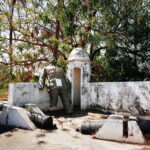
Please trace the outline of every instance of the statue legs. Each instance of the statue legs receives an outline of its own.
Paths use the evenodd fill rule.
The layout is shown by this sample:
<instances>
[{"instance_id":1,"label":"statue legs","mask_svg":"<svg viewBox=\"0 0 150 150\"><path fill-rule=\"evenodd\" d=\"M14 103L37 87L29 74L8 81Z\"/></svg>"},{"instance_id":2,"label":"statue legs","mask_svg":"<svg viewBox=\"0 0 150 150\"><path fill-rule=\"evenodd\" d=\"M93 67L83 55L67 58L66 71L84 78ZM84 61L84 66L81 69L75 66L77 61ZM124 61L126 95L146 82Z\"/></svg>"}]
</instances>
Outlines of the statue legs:
<instances>
[{"instance_id":1,"label":"statue legs","mask_svg":"<svg viewBox=\"0 0 150 150\"><path fill-rule=\"evenodd\" d=\"M67 88L64 88L59 90L59 94L61 98L63 105L64 109L67 113L71 113L72 111L72 106L71 97L70 93Z\"/></svg>"},{"instance_id":2,"label":"statue legs","mask_svg":"<svg viewBox=\"0 0 150 150\"><path fill-rule=\"evenodd\" d=\"M58 98L59 90L57 89L50 89L49 93L50 97L50 107L56 107L57 106Z\"/></svg>"},{"instance_id":3,"label":"statue legs","mask_svg":"<svg viewBox=\"0 0 150 150\"><path fill-rule=\"evenodd\" d=\"M50 107L56 107L57 105L58 100L58 96L60 96L63 106L64 110L68 113L71 113L72 111L72 106L71 97L70 93L67 88L63 88L61 89L50 89L49 93L50 97Z\"/></svg>"}]
</instances>

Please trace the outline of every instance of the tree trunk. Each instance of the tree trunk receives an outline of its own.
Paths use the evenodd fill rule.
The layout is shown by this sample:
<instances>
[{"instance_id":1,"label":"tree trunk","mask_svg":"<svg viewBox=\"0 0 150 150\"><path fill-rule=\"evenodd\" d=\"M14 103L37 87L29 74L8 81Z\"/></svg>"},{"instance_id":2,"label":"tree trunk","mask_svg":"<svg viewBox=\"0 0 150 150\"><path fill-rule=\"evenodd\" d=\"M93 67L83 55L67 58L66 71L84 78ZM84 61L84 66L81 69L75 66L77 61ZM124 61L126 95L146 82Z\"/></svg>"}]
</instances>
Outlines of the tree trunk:
<instances>
[{"instance_id":1,"label":"tree trunk","mask_svg":"<svg viewBox=\"0 0 150 150\"><path fill-rule=\"evenodd\" d=\"M13 51L13 22L14 8L14 4L10 4L10 11L9 26L9 57L10 61L9 59L10 63L10 76L12 80L13 77L13 57L12 59Z\"/></svg>"}]
</instances>

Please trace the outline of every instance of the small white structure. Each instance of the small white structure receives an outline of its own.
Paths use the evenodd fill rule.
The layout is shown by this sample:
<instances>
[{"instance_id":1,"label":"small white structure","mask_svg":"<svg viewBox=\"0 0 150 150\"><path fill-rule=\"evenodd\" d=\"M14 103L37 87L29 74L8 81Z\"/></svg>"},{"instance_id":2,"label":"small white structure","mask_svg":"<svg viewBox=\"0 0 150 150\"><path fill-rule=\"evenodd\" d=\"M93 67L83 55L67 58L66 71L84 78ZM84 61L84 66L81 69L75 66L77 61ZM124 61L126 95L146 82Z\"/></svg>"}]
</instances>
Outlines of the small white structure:
<instances>
[{"instance_id":1,"label":"small white structure","mask_svg":"<svg viewBox=\"0 0 150 150\"><path fill-rule=\"evenodd\" d=\"M87 87L90 80L91 70L91 68L89 54L81 48L77 48L73 49L68 59L68 66L67 75L69 79L72 84L72 96L73 106L76 106L81 108L82 109L86 109L87 107L86 94L84 94L88 92L88 91Z\"/></svg>"}]
</instances>

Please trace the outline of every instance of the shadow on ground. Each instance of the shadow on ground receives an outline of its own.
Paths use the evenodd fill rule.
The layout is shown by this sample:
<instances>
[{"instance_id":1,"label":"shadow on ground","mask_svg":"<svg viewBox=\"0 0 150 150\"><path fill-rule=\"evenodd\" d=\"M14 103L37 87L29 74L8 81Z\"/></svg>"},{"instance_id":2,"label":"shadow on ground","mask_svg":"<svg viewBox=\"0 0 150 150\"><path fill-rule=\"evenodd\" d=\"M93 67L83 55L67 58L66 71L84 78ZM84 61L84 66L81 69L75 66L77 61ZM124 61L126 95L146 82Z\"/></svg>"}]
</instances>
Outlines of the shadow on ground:
<instances>
[{"instance_id":1,"label":"shadow on ground","mask_svg":"<svg viewBox=\"0 0 150 150\"><path fill-rule=\"evenodd\" d=\"M98 111L88 110L84 110L74 109L73 113L69 115L68 114L64 114L66 113L62 110L48 111L44 112L46 115L53 116L56 118L60 117L69 118L67 117L72 118L78 118L83 117L88 115L88 113L96 113L100 114L102 113ZM111 114L109 113L103 113L104 117L106 115L107 116Z\"/></svg>"},{"instance_id":2,"label":"shadow on ground","mask_svg":"<svg viewBox=\"0 0 150 150\"><path fill-rule=\"evenodd\" d=\"M0 134L2 134L6 132L12 131L16 128L13 127L0 125Z\"/></svg>"}]
</instances>

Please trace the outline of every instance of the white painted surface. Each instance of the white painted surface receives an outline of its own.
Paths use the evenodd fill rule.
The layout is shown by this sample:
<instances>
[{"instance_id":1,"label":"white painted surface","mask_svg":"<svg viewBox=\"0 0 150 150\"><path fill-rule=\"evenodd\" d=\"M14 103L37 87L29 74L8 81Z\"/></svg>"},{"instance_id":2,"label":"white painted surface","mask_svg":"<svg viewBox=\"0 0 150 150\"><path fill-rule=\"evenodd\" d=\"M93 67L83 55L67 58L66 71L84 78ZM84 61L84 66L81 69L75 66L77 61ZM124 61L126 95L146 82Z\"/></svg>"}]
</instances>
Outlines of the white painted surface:
<instances>
[{"instance_id":1,"label":"white painted surface","mask_svg":"<svg viewBox=\"0 0 150 150\"><path fill-rule=\"evenodd\" d=\"M123 134L123 116L119 115L110 115L108 119L106 120L104 124L98 131L95 135L94 137L98 139L108 140L113 141L117 141L129 143L141 144L145 144L145 142L146 142L142 133L136 121L137 120L129 120L133 117L129 118L128 125L127 133L128 131L128 137L124 137ZM117 118L119 119L114 119Z\"/></svg>"},{"instance_id":2,"label":"white painted surface","mask_svg":"<svg viewBox=\"0 0 150 150\"><path fill-rule=\"evenodd\" d=\"M81 61L89 61L90 59L89 58L89 54L86 52L87 51L82 48L74 48L71 52L69 56L68 61L72 61L76 60Z\"/></svg>"},{"instance_id":3,"label":"white painted surface","mask_svg":"<svg viewBox=\"0 0 150 150\"><path fill-rule=\"evenodd\" d=\"M98 131L94 137L99 139L110 140L118 141L122 141L123 137L123 121L121 120L107 120L104 124Z\"/></svg>"},{"instance_id":4,"label":"white painted surface","mask_svg":"<svg viewBox=\"0 0 150 150\"><path fill-rule=\"evenodd\" d=\"M130 121L132 120L128 121L128 138L124 140L126 140L126 142L137 143L141 144L145 144L145 139L142 133L142 132L139 127L136 121Z\"/></svg>"},{"instance_id":5,"label":"white painted surface","mask_svg":"<svg viewBox=\"0 0 150 150\"><path fill-rule=\"evenodd\" d=\"M86 109L88 105L88 101L87 97L88 89L87 87L90 80L91 72L91 67L90 62L89 55L84 49L80 48L77 48L73 49L68 59L68 65L67 74L68 78L70 81L72 85L72 87L75 87L74 85L78 83L74 83L78 81L81 83L79 83L81 88L80 92L81 94L80 99L81 99L80 103L81 109ZM81 69L81 80L74 80L74 76L75 76L74 72L74 68L78 68ZM78 91L78 89L74 89L72 88L72 98L73 104L74 104L78 103L78 99L77 102L73 97L74 93L77 93Z\"/></svg>"},{"instance_id":6,"label":"white painted surface","mask_svg":"<svg viewBox=\"0 0 150 150\"><path fill-rule=\"evenodd\" d=\"M50 97L46 88L42 89L44 90L39 90L39 84L37 83L10 83L9 85L9 89L8 102L10 105L21 106L25 104L29 104L28 103L32 104L36 104L39 108L44 109L42 108L49 107L50 105ZM61 102L59 98L58 107L63 107Z\"/></svg>"},{"instance_id":7,"label":"white painted surface","mask_svg":"<svg viewBox=\"0 0 150 150\"><path fill-rule=\"evenodd\" d=\"M88 108L97 109L98 109L105 112L128 112L132 114L150 114L150 82L103 82L101 83L88 83L88 92L86 93L88 98ZM84 101L84 99L81 100Z\"/></svg>"},{"instance_id":8,"label":"white painted surface","mask_svg":"<svg viewBox=\"0 0 150 150\"><path fill-rule=\"evenodd\" d=\"M36 127L29 118L27 113L23 108L7 105L5 104L3 107L3 109L1 113L0 114L0 124L3 125L17 127L25 129L32 130L36 129Z\"/></svg>"}]
</instances>

